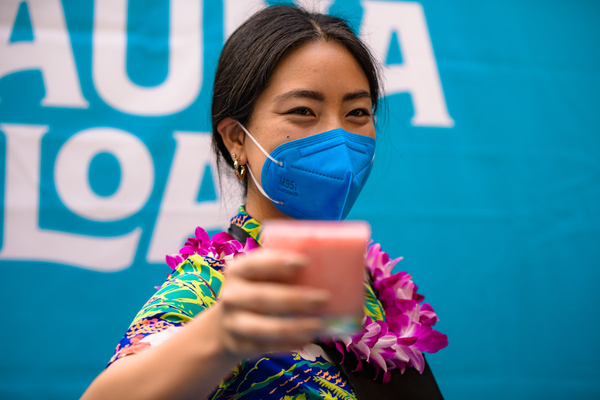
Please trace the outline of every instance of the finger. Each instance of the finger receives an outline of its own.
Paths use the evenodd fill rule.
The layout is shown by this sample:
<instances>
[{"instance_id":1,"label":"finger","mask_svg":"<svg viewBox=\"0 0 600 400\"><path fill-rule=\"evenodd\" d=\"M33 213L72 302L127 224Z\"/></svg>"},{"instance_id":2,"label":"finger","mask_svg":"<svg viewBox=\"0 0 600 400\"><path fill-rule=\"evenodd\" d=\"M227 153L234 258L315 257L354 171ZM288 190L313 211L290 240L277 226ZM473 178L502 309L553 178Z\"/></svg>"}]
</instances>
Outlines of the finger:
<instances>
[{"instance_id":1,"label":"finger","mask_svg":"<svg viewBox=\"0 0 600 400\"><path fill-rule=\"evenodd\" d=\"M247 283L233 281L230 285L225 287L220 300L224 307L229 308L239 308L259 314L312 314L316 313L329 303L331 295L327 290L277 283Z\"/></svg>"},{"instance_id":2,"label":"finger","mask_svg":"<svg viewBox=\"0 0 600 400\"><path fill-rule=\"evenodd\" d=\"M263 249L260 249L241 257L239 257L228 266L227 272L229 276L238 276L248 280L263 281L278 281L287 280L294 276L306 265L307 261L305 256L293 252Z\"/></svg>"},{"instance_id":3,"label":"finger","mask_svg":"<svg viewBox=\"0 0 600 400\"><path fill-rule=\"evenodd\" d=\"M314 317L289 317L289 318L269 316L247 312L235 312L224 319L223 324L226 330L237 340L253 342L258 346L263 346L268 345L271 350L276 349L276 346L289 343L300 344L308 343L313 340L323 330L324 326L322 319Z\"/></svg>"},{"instance_id":4,"label":"finger","mask_svg":"<svg viewBox=\"0 0 600 400\"><path fill-rule=\"evenodd\" d=\"M226 347L228 352L235 355L238 358L251 358L268 353L285 352L296 351L304 347L310 341L301 340L303 341L296 341L268 342L258 342L237 338L232 337L225 339Z\"/></svg>"}]
</instances>

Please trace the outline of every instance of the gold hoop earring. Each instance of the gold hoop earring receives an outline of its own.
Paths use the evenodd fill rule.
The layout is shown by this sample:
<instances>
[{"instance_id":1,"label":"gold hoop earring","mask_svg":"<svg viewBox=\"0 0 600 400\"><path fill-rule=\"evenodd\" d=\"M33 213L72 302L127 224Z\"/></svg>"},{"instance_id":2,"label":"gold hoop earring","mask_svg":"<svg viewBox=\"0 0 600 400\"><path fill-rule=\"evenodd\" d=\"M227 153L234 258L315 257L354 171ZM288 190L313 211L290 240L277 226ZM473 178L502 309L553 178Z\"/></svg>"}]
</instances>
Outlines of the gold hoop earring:
<instances>
[{"instance_id":1,"label":"gold hoop earring","mask_svg":"<svg viewBox=\"0 0 600 400\"><path fill-rule=\"evenodd\" d=\"M233 166L236 176L239 180L243 180L245 177L246 169L244 165L239 165L239 162L236 160L234 160Z\"/></svg>"}]
</instances>

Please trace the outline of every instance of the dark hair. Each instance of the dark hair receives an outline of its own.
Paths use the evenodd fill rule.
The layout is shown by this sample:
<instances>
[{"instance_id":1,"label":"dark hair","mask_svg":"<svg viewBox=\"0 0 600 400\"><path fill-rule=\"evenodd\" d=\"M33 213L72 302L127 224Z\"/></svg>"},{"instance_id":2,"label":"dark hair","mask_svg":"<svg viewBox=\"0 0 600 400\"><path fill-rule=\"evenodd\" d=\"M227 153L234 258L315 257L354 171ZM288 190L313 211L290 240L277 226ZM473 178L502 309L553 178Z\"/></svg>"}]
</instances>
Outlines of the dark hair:
<instances>
[{"instance_id":1,"label":"dark hair","mask_svg":"<svg viewBox=\"0 0 600 400\"><path fill-rule=\"evenodd\" d=\"M291 51L311 42L322 41L336 42L344 46L354 57L362 68L369 82L373 111L376 111L380 92L377 65L369 50L353 32L344 20L332 16L310 12L295 6L278 5L265 8L252 16L233 33L224 46L219 61L214 81L212 107L213 149L217 156L217 166L220 170L220 155L228 165L232 165L233 161L217 129L218 124L224 117L230 117L245 125L249 121L256 101L269 84L272 73L279 61Z\"/></svg>"}]
</instances>

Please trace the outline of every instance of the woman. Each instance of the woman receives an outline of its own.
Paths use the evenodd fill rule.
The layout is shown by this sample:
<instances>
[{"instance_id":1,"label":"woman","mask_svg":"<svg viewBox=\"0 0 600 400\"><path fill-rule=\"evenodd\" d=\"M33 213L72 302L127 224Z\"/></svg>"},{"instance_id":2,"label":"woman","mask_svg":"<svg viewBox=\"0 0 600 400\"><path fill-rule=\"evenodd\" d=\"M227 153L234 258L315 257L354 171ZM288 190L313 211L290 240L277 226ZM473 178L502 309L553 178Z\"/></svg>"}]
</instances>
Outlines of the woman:
<instances>
[{"instance_id":1,"label":"woman","mask_svg":"<svg viewBox=\"0 0 600 400\"><path fill-rule=\"evenodd\" d=\"M224 47L215 78L212 109L214 149L232 167L247 191L246 204L233 219L229 233L216 234L211 240L200 227L176 257L166 257L174 272L141 310L116 350L108 368L93 382L83 398L163 399L238 398L345 398L377 398L396 393L398 385L428 398L441 396L420 351L433 352L446 345L445 336L431 329L437 318L428 304L423 304L409 275L389 273L394 264L375 244L368 252L367 263L373 284L366 282L365 330L357 336L333 343L312 343L324 327L321 319L313 315L329 301L329 292L281 283L297 274L307 262L301 255L260 249L260 223L270 219L302 218L315 219L344 219L370 172L376 135L373 119L379 96L379 86L372 56L343 21L326 15L312 14L291 6L272 6L254 15L233 34ZM265 164L276 163L298 152L297 143L322 146L321 164L308 166L314 171L297 179L307 180L309 191L300 187L277 191L278 179ZM328 169L348 171L344 179L326 176ZM310 158L293 161L305 166ZM351 371L362 368L362 375Z\"/></svg>"}]
</instances>

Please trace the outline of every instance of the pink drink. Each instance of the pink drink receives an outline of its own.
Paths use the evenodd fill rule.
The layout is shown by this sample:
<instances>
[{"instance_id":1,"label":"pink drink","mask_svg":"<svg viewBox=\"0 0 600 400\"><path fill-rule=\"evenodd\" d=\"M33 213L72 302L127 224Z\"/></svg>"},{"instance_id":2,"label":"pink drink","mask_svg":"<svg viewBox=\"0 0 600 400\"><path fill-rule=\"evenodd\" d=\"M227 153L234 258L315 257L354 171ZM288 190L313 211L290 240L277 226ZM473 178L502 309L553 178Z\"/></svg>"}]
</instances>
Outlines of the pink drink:
<instances>
[{"instance_id":1,"label":"pink drink","mask_svg":"<svg viewBox=\"0 0 600 400\"><path fill-rule=\"evenodd\" d=\"M263 247L271 249L282 249L304 254L309 258L309 264L299 274L298 278L292 284L314 287L329 290L333 296L329 304L320 313L327 318L328 334L354 333L358 330L363 313L364 293L364 259L367 242L370 240L371 232L369 224L363 221L341 222L319 221L272 221L265 224L261 233Z\"/></svg>"}]
</instances>

